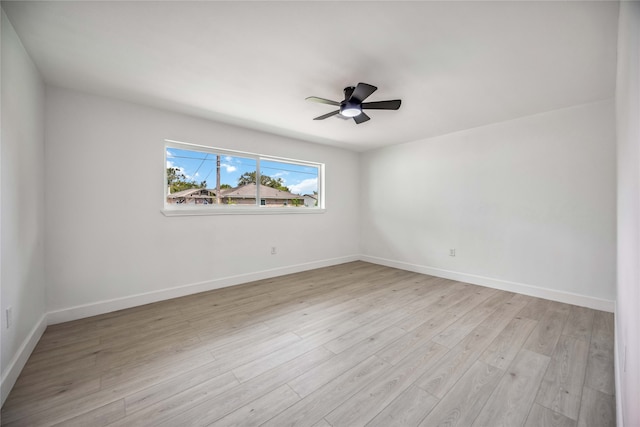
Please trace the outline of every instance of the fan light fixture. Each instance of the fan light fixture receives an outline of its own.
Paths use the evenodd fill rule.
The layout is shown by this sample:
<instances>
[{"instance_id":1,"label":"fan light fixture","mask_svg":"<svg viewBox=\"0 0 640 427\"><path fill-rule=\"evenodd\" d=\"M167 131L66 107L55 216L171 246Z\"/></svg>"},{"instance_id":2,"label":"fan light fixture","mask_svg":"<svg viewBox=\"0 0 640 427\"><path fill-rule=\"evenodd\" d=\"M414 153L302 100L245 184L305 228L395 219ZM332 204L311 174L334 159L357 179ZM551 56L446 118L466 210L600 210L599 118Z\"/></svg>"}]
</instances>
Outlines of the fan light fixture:
<instances>
[{"instance_id":1,"label":"fan light fixture","mask_svg":"<svg viewBox=\"0 0 640 427\"><path fill-rule=\"evenodd\" d=\"M361 114L362 112L358 105L351 105L345 104L341 109L340 114L346 117L355 117Z\"/></svg>"}]
</instances>

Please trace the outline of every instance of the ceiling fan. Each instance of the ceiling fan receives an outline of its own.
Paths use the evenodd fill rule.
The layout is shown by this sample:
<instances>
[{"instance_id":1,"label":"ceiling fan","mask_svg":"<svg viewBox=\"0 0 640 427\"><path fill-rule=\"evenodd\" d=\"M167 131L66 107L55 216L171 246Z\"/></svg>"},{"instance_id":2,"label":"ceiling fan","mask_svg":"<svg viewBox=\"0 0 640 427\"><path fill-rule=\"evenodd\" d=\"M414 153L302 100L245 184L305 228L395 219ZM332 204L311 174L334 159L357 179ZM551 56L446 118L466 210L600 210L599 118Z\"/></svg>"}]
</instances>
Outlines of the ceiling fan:
<instances>
[{"instance_id":1,"label":"ceiling fan","mask_svg":"<svg viewBox=\"0 0 640 427\"><path fill-rule=\"evenodd\" d=\"M344 89L345 98L342 102L338 102L322 98L312 96L306 98L306 100L336 106L340 109L315 118L313 120L323 120L329 117L336 116L346 119L351 118L358 124L368 121L370 117L362 111L367 109L374 110L398 110L401 104L401 100L393 100L370 102L362 102L368 97L377 90L377 87L361 82L355 87L350 86Z\"/></svg>"}]
</instances>

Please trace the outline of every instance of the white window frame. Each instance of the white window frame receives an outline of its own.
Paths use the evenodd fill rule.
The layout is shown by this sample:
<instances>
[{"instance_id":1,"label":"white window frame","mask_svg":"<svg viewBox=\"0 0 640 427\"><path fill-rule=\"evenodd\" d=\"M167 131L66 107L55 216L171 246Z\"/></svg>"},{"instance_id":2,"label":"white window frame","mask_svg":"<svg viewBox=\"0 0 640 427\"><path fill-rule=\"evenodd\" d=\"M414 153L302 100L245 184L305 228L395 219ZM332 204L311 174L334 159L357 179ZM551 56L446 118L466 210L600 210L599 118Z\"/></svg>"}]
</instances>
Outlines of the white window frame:
<instances>
[{"instance_id":1,"label":"white window frame","mask_svg":"<svg viewBox=\"0 0 640 427\"><path fill-rule=\"evenodd\" d=\"M273 214L277 215L288 214L316 214L325 212L325 197L324 190L325 186L324 175L325 164L321 163L273 156L201 145L166 139L163 147L164 155L163 205L161 212L166 216L186 216L242 214ZM318 202L316 207L298 207L290 206L271 208L261 205L260 186L256 185L256 204L247 206L227 205L203 205L196 207L171 204L167 202L168 191L167 182L167 148L171 148L209 152L213 154L234 156L254 159L256 163L256 181L260 183L260 160L315 167L318 171Z\"/></svg>"}]
</instances>

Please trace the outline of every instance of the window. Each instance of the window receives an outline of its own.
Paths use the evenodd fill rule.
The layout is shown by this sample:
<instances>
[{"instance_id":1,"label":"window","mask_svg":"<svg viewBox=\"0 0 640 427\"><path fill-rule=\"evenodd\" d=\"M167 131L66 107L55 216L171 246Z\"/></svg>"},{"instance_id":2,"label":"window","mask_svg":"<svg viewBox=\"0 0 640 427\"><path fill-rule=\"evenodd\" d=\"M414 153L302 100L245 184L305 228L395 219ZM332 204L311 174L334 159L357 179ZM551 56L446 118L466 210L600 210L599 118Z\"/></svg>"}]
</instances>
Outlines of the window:
<instances>
[{"instance_id":1,"label":"window","mask_svg":"<svg viewBox=\"0 0 640 427\"><path fill-rule=\"evenodd\" d=\"M263 212L275 213L280 212L301 212L321 211L323 207L322 190L322 173L325 165L316 163L194 145L172 141L165 141L165 171L164 213L169 214L194 214L195 210L200 213Z\"/></svg>"}]
</instances>

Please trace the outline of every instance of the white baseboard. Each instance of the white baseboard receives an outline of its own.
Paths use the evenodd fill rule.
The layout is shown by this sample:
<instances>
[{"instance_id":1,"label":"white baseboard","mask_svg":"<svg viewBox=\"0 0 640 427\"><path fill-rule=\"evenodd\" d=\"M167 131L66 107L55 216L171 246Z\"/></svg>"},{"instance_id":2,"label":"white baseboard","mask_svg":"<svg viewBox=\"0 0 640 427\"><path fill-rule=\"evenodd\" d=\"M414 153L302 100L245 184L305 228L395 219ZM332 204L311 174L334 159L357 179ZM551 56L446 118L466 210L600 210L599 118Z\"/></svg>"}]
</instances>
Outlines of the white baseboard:
<instances>
[{"instance_id":1,"label":"white baseboard","mask_svg":"<svg viewBox=\"0 0 640 427\"><path fill-rule=\"evenodd\" d=\"M607 300L583 295L566 292L498 279L441 269L433 267L419 265L366 255L361 255L360 259L363 261L434 276L483 286L522 294L569 304L610 312L614 312L614 301Z\"/></svg>"},{"instance_id":2,"label":"white baseboard","mask_svg":"<svg viewBox=\"0 0 640 427\"><path fill-rule=\"evenodd\" d=\"M300 264L233 276L196 283L140 294L82 305L49 312L47 316L47 321L50 325L79 319L165 300L240 284L319 268L361 260L358 255L349 256L329 259Z\"/></svg>"},{"instance_id":3,"label":"white baseboard","mask_svg":"<svg viewBox=\"0 0 640 427\"><path fill-rule=\"evenodd\" d=\"M3 372L1 383L1 404L4 404L5 401L18 378L27 361L45 330L47 326L47 317L45 313L40 319L27 336L10 362L5 372Z\"/></svg>"},{"instance_id":4,"label":"white baseboard","mask_svg":"<svg viewBox=\"0 0 640 427\"><path fill-rule=\"evenodd\" d=\"M420 273L523 294L610 312L614 311L614 302L607 300L514 282L408 263L365 255L354 255L323 260L232 276L161 290L67 308L47 313L47 324L55 324L93 316L151 303L254 281L360 260L373 263Z\"/></svg>"}]
</instances>

